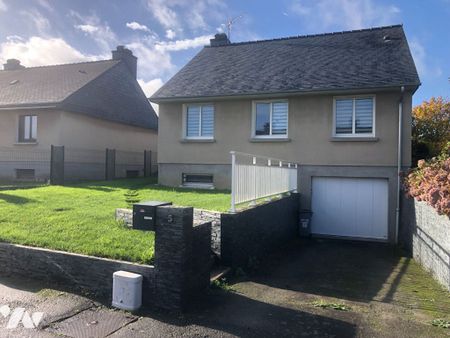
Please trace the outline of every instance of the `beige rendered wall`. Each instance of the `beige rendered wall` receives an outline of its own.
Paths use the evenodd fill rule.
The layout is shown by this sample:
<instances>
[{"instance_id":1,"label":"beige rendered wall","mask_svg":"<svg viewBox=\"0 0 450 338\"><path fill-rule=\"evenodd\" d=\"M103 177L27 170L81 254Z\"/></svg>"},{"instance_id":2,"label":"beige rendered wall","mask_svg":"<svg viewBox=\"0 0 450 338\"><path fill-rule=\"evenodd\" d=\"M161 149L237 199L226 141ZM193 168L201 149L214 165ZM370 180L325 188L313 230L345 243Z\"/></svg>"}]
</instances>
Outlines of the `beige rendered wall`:
<instances>
[{"instance_id":1,"label":"beige rendered wall","mask_svg":"<svg viewBox=\"0 0 450 338\"><path fill-rule=\"evenodd\" d=\"M52 110L30 110L10 110L0 111L0 147L15 147L19 149L49 149L51 144L59 144L60 138L61 112ZM22 115L38 115L37 130L37 144L17 144L19 116Z\"/></svg>"},{"instance_id":2,"label":"beige rendered wall","mask_svg":"<svg viewBox=\"0 0 450 338\"><path fill-rule=\"evenodd\" d=\"M137 151L150 150L155 153L157 146L157 132L152 130L132 126L94 118L80 114L63 112L61 116L61 135L60 144L69 147L87 149L94 149L103 150L107 148L128 151Z\"/></svg>"},{"instance_id":3,"label":"beige rendered wall","mask_svg":"<svg viewBox=\"0 0 450 338\"><path fill-rule=\"evenodd\" d=\"M252 110L252 100L248 99L214 101L215 109L215 143L187 143L182 141L182 103L163 103L159 105L159 128L158 147L159 163L210 164L230 164L229 151L234 150L259 155L271 156L308 165L343 165L366 166L397 166L398 114L398 104L400 91L371 93L376 95L376 142L345 141L341 142L332 141L333 111L333 95L314 95L289 97L289 142L251 142ZM404 148L403 165L409 166L410 162L411 107L412 97L410 93L405 94L403 144Z\"/></svg>"},{"instance_id":4,"label":"beige rendered wall","mask_svg":"<svg viewBox=\"0 0 450 338\"><path fill-rule=\"evenodd\" d=\"M103 150L107 148L113 148L126 151L136 151L149 150L156 151L157 147L157 132L152 130L127 125L94 118L79 114L50 110L30 110L14 110L0 111L0 147L12 147L34 149L49 149L51 145L64 145L68 147ZM37 138L37 144L17 144L19 115L38 115Z\"/></svg>"}]
</instances>

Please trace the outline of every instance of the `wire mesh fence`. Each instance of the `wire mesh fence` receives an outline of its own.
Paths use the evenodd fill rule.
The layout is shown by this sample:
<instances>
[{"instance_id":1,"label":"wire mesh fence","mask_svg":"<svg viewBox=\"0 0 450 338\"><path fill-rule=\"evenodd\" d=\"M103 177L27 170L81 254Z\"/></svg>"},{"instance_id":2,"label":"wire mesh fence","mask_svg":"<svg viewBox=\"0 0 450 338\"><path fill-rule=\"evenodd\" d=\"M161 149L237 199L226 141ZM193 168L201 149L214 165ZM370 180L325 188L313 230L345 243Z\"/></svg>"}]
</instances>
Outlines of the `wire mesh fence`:
<instances>
[{"instance_id":1,"label":"wire mesh fence","mask_svg":"<svg viewBox=\"0 0 450 338\"><path fill-rule=\"evenodd\" d=\"M115 154L115 178L134 177L139 177L144 175L144 171L145 159L142 152L125 151L117 150Z\"/></svg>"},{"instance_id":2,"label":"wire mesh fence","mask_svg":"<svg viewBox=\"0 0 450 338\"><path fill-rule=\"evenodd\" d=\"M82 149L65 147L64 152L64 181L71 181L94 180L101 180L105 179L105 166L106 160L105 151L101 150Z\"/></svg>"},{"instance_id":3,"label":"wire mesh fence","mask_svg":"<svg viewBox=\"0 0 450 338\"><path fill-rule=\"evenodd\" d=\"M33 149L17 146L19 147L0 147L0 182L29 181L48 181L59 184L67 182L90 180L97 180L151 176L157 173L156 153L147 150L137 151L129 151L110 149L86 149L70 147L56 146L46 149Z\"/></svg>"},{"instance_id":4,"label":"wire mesh fence","mask_svg":"<svg viewBox=\"0 0 450 338\"><path fill-rule=\"evenodd\" d=\"M22 147L13 148L5 147L0 147L0 181L10 181L14 179L45 181L50 178L50 167L51 153L50 149L30 149Z\"/></svg>"}]
</instances>

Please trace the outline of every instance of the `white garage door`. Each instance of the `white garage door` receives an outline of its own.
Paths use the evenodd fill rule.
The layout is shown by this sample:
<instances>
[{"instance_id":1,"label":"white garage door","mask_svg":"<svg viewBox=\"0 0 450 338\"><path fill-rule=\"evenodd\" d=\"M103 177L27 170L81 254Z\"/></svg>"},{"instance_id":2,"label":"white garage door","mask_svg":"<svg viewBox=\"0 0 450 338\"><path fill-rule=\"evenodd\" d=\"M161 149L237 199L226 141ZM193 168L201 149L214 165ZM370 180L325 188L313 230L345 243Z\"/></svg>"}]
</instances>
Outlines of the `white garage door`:
<instances>
[{"instance_id":1,"label":"white garage door","mask_svg":"<svg viewBox=\"0 0 450 338\"><path fill-rule=\"evenodd\" d=\"M326 177L314 177L312 180L312 208L313 214L311 224L313 234L329 235L360 238L388 240L388 179L348 178Z\"/></svg>"}]
</instances>

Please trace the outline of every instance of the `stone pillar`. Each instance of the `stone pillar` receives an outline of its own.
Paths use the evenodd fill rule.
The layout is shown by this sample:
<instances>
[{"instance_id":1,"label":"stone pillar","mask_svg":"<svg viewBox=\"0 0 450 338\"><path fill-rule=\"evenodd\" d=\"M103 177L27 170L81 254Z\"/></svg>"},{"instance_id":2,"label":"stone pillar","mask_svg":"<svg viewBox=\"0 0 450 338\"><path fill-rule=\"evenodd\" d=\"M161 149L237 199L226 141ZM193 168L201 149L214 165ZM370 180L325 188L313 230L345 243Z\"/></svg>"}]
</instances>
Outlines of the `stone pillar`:
<instances>
[{"instance_id":1,"label":"stone pillar","mask_svg":"<svg viewBox=\"0 0 450 338\"><path fill-rule=\"evenodd\" d=\"M193 228L193 207L186 207L163 206L157 208L155 235L155 259L154 257L156 275L155 282L155 306L172 311L179 311L185 309L191 298L196 296L209 285L209 272L211 224L207 223L197 227Z\"/></svg>"},{"instance_id":2,"label":"stone pillar","mask_svg":"<svg viewBox=\"0 0 450 338\"><path fill-rule=\"evenodd\" d=\"M51 149L50 178L50 184L55 185L64 185L64 146L55 146L51 145Z\"/></svg>"},{"instance_id":3,"label":"stone pillar","mask_svg":"<svg viewBox=\"0 0 450 338\"><path fill-rule=\"evenodd\" d=\"M107 180L111 180L115 178L115 163L116 153L115 149L106 149L105 169L105 179Z\"/></svg>"}]
</instances>

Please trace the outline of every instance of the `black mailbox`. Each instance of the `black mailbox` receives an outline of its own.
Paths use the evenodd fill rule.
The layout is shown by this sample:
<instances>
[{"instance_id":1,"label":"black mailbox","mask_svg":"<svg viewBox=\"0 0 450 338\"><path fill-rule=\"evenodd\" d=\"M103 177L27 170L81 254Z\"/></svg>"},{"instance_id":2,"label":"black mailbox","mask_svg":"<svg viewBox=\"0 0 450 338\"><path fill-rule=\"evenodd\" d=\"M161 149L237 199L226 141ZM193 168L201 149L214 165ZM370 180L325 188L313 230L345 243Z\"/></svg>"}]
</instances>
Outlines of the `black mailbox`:
<instances>
[{"instance_id":1,"label":"black mailbox","mask_svg":"<svg viewBox=\"0 0 450 338\"><path fill-rule=\"evenodd\" d=\"M164 206L173 204L170 202L149 201L143 202L133 204L133 229L146 230L150 231L155 229L156 208L159 206Z\"/></svg>"}]
</instances>

